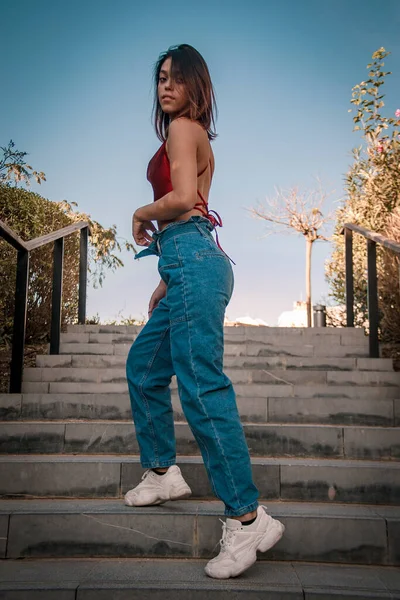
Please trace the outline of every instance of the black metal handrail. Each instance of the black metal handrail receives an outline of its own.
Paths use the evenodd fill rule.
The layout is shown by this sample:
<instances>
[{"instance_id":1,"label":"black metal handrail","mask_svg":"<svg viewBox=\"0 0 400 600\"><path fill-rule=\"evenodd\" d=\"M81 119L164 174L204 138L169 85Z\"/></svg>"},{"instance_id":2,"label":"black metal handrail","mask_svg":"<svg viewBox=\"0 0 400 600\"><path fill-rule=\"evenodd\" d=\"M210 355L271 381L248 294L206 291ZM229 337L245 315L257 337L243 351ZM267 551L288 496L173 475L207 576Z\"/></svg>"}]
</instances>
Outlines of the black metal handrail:
<instances>
[{"instance_id":1,"label":"black metal handrail","mask_svg":"<svg viewBox=\"0 0 400 600\"><path fill-rule=\"evenodd\" d=\"M354 327L354 288L353 265L353 232L360 234L367 239L367 288L368 308L369 330L369 353L371 358L379 358L379 339L378 335L379 321L378 292L376 254L376 243L400 255L400 244L377 233L354 224L345 223L340 233L345 235L345 268L346 290L346 323L347 327Z\"/></svg>"},{"instance_id":2,"label":"black metal handrail","mask_svg":"<svg viewBox=\"0 0 400 600\"><path fill-rule=\"evenodd\" d=\"M80 221L53 232L26 242L21 239L9 226L0 220L0 236L17 250L17 266L12 344L12 353L10 373L10 393L20 393L22 385L23 367L26 325L29 270L29 254L31 250L39 248L54 241L53 265L52 307L50 341L50 354L59 354L60 343L62 296L63 263L64 249L64 237L80 230L79 296L78 307L78 322L84 325L86 316L87 271L88 255L88 237L90 233L89 223L85 221Z\"/></svg>"}]
</instances>

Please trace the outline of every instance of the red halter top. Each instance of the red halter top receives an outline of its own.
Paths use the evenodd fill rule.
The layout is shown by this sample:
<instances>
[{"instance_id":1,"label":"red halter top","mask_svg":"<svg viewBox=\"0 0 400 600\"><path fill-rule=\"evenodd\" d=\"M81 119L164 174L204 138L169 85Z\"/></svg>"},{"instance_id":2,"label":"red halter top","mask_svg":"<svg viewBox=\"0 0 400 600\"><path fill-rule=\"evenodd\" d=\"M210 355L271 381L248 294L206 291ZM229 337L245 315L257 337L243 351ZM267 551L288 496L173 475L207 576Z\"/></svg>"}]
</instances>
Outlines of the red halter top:
<instances>
[{"instance_id":1,"label":"red halter top","mask_svg":"<svg viewBox=\"0 0 400 600\"><path fill-rule=\"evenodd\" d=\"M152 185L154 193L154 202L173 190L170 173L170 164L166 149L166 142L165 140L159 149L149 162L147 170L147 179ZM215 226L223 226L221 216L215 210L208 210L208 204L198 189L197 192L201 199L201 201L195 204L194 208L198 209L202 214L206 218ZM217 230L216 232L216 242L219 248L226 254L219 243ZM199 176L204 173L209 164L197 175ZM211 158L209 163L211 166ZM210 213L214 213L215 217Z\"/></svg>"}]
</instances>

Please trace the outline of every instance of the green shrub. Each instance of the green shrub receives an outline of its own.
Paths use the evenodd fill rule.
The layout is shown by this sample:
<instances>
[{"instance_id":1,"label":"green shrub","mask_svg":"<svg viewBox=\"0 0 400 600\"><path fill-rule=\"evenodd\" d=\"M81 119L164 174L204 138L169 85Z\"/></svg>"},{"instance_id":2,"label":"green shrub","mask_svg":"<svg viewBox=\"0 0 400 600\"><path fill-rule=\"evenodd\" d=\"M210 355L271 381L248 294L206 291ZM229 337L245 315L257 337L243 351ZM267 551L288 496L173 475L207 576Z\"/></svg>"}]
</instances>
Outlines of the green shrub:
<instances>
[{"instance_id":1,"label":"green shrub","mask_svg":"<svg viewBox=\"0 0 400 600\"><path fill-rule=\"evenodd\" d=\"M124 265L119 255L122 247L130 251L136 252L132 244L126 241L120 242L117 237L116 227L105 228L86 214L76 211L76 205L65 201L53 202L33 192L13 186L9 183L0 183L0 219L4 222L25 241L41 236L81 220L89 221L92 232L89 251L89 280L93 286L101 285L107 270L113 270ZM53 259L53 243L30 252L30 266L28 304L27 342L39 342L47 339L50 327ZM0 339L7 340L11 337L13 319L16 267L16 251L0 237L0 279L1 283L0 306ZM79 232L65 237L62 316L62 326L77 320L79 263Z\"/></svg>"},{"instance_id":2,"label":"green shrub","mask_svg":"<svg viewBox=\"0 0 400 600\"><path fill-rule=\"evenodd\" d=\"M330 295L340 304L345 304L345 267L344 236L339 233L345 223L352 223L381 234L387 237L399 235L399 228L393 219L400 206L400 111L396 110L395 115L388 117L383 116L381 110L384 106L382 90L386 76L391 73L383 71L384 59L390 54L382 47L372 55L372 61L367 67L369 71L368 78L353 88L351 103L355 106L356 114L353 118L354 130L362 132L363 143L353 150L353 162L346 176L345 184L346 196L344 204L337 210L336 217L337 221L333 238L333 253L326 265L326 277L331 289ZM393 316L399 308L398 258L389 251L377 245L377 265L379 284L379 306L381 313L381 339L400 339L400 322L397 318L398 327L389 332L388 325L393 322ZM353 238L354 298L355 326L365 325L368 318L367 293L367 255L365 238L354 232Z\"/></svg>"}]
</instances>

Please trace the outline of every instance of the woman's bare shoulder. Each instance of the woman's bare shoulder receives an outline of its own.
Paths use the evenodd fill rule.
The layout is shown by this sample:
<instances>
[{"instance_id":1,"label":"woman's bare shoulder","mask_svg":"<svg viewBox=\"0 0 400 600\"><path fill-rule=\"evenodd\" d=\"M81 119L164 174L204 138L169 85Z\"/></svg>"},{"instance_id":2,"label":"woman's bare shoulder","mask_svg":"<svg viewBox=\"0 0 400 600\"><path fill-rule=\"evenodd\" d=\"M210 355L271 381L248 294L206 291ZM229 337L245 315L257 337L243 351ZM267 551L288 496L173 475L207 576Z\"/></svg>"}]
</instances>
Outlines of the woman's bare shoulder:
<instances>
[{"instance_id":1,"label":"woman's bare shoulder","mask_svg":"<svg viewBox=\"0 0 400 600\"><path fill-rule=\"evenodd\" d=\"M185 135L196 136L202 133L204 134L205 131L201 124L194 120L192 120L187 117L182 116L175 119L169 124L168 136L173 135Z\"/></svg>"},{"instance_id":2,"label":"woman's bare shoulder","mask_svg":"<svg viewBox=\"0 0 400 600\"><path fill-rule=\"evenodd\" d=\"M166 141L166 151L169 158L171 149L180 149L181 152L205 152L209 153L206 147L209 147L207 132L205 130L197 121L194 121L186 117L178 117L169 124L168 137Z\"/></svg>"}]
</instances>

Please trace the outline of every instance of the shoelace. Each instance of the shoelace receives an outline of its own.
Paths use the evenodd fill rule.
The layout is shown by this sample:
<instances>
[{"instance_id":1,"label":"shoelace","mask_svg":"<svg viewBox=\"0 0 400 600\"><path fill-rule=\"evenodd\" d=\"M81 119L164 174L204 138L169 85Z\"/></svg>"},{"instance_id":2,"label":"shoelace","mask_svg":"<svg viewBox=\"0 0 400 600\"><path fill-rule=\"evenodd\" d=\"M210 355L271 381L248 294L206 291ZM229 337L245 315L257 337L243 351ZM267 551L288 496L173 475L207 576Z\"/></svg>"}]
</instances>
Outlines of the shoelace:
<instances>
[{"instance_id":1,"label":"shoelace","mask_svg":"<svg viewBox=\"0 0 400 600\"><path fill-rule=\"evenodd\" d=\"M237 559L232 553L229 549L229 547L234 538L236 533L242 530L235 529L231 529L227 527L226 522L222 521L222 519L219 519L222 524L223 532L222 537L216 546L220 543L221 552L228 553L232 560L237 561ZM259 505L263 507L261 508L267 509L266 505Z\"/></svg>"},{"instance_id":2,"label":"shoelace","mask_svg":"<svg viewBox=\"0 0 400 600\"><path fill-rule=\"evenodd\" d=\"M222 532L222 537L218 543L220 544L221 552L229 554L232 560L237 561L237 559L232 553L229 549L229 547L235 536L236 530L231 529L227 528L226 522L219 519L222 524L223 534Z\"/></svg>"},{"instance_id":3,"label":"shoelace","mask_svg":"<svg viewBox=\"0 0 400 600\"><path fill-rule=\"evenodd\" d=\"M141 478L141 482L146 479L149 474L150 474L151 470L152 469L146 469ZM142 486L142 483L139 483L139 486L135 486L137 487Z\"/></svg>"}]
</instances>

